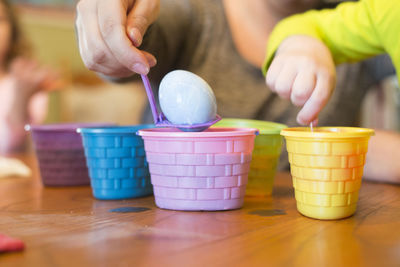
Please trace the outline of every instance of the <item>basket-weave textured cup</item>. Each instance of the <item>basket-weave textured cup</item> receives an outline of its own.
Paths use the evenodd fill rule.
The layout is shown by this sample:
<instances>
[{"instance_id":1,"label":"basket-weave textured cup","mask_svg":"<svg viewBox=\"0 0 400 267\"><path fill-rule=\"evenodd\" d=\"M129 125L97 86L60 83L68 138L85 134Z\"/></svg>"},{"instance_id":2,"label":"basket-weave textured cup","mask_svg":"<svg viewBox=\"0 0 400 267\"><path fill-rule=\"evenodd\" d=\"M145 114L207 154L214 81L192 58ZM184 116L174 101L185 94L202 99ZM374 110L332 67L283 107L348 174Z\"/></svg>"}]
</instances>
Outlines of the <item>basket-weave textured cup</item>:
<instances>
[{"instance_id":1,"label":"basket-weave textured cup","mask_svg":"<svg viewBox=\"0 0 400 267\"><path fill-rule=\"evenodd\" d=\"M236 128L211 128L202 132L182 132L173 128L142 129L138 132L143 138L155 196L156 205L161 208L177 210L221 210L236 209L242 207L247 182L256 129Z\"/></svg>"},{"instance_id":2,"label":"basket-weave textured cup","mask_svg":"<svg viewBox=\"0 0 400 267\"><path fill-rule=\"evenodd\" d=\"M217 127L236 127L257 128L259 131L259 135L255 137L254 149L252 155L252 160L250 167L249 177L246 191L246 195L251 196L268 196L272 194L274 181L280 156L282 149L283 139L279 132L288 126L278 123L265 121L244 119L224 118L214 126Z\"/></svg>"},{"instance_id":3,"label":"basket-weave textured cup","mask_svg":"<svg viewBox=\"0 0 400 267\"><path fill-rule=\"evenodd\" d=\"M144 148L143 141L140 136L135 135L137 131L144 128L154 127L154 125L138 125L136 126L124 126L100 128L83 128L78 130L82 135L83 143L94 197L98 199L125 199L146 196L152 194L152 188Z\"/></svg>"},{"instance_id":4,"label":"basket-weave textured cup","mask_svg":"<svg viewBox=\"0 0 400 267\"><path fill-rule=\"evenodd\" d=\"M108 125L110 124L88 123L67 123L63 124L28 125L27 124L26 130L30 131L38 161L43 185L49 186L63 186L88 185L90 182L88 174L81 137L76 131L80 127L91 127Z\"/></svg>"},{"instance_id":5,"label":"basket-weave textured cup","mask_svg":"<svg viewBox=\"0 0 400 267\"><path fill-rule=\"evenodd\" d=\"M338 219L347 217L352 215L356 210L366 154L368 150L368 141L370 136L374 134L373 130L369 129L350 127L321 127L315 128L311 133L310 128L302 127L290 128L282 130L281 134L285 136L289 158L298 211L304 215L312 218L321 219Z\"/></svg>"}]
</instances>

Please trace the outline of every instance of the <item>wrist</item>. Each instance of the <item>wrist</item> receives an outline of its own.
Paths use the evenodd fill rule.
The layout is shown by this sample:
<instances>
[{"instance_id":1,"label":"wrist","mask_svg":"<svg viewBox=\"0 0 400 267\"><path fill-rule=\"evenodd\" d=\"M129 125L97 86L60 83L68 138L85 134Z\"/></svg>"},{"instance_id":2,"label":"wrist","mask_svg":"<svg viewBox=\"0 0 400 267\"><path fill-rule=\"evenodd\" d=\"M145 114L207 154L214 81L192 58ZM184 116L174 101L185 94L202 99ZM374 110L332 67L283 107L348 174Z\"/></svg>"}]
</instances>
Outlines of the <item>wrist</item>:
<instances>
[{"instance_id":1,"label":"wrist","mask_svg":"<svg viewBox=\"0 0 400 267\"><path fill-rule=\"evenodd\" d=\"M313 37L306 35L292 35L283 40L281 44L279 46L276 52L276 56L280 53L285 53L289 51L312 51L317 47L319 47L324 44L319 40Z\"/></svg>"}]
</instances>

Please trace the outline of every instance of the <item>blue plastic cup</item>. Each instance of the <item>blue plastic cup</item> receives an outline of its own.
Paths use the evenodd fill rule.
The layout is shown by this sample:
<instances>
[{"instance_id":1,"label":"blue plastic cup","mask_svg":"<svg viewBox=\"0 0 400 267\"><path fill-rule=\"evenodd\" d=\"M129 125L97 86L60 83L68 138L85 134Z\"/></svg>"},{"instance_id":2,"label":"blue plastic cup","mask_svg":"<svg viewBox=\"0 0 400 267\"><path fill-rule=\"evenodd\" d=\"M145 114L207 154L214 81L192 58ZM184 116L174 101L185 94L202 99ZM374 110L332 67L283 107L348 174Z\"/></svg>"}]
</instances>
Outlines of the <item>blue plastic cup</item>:
<instances>
[{"instance_id":1,"label":"blue plastic cup","mask_svg":"<svg viewBox=\"0 0 400 267\"><path fill-rule=\"evenodd\" d=\"M95 128L81 128L77 131L81 132L92 190L95 198L104 200L125 199L146 196L152 194L152 186L147 162L145 156L144 144L142 138L136 135L137 130L148 128L153 128L155 125L138 125L134 126L101 127Z\"/></svg>"}]
</instances>

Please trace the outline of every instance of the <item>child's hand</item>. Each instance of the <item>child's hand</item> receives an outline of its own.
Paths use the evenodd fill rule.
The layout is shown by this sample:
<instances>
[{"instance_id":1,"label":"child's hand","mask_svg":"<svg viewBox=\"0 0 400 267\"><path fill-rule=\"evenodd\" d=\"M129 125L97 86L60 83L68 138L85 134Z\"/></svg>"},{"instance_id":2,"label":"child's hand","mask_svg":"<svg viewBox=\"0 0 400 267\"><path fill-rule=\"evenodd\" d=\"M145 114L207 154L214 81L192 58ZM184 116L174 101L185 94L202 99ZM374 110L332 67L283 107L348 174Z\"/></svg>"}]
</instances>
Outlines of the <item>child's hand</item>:
<instances>
[{"instance_id":1,"label":"child's hand","mask_svg":"<svg viewBox=\"0 0 400 267\"><path fill-rule=\"evenodd\" d=\"M30 98L34 93L41 91L47 91L57 89L61 87L63 83L59 74L55 71L47 67L39 65L39 63L34 60L20 57L15 59L12 63L10 69L10 73L15 83L16 89L20 97Z\"/></svg>"},{"instance_id":2,"label":"child's hand","mask_svg":"<svg viewBox=\"0 0 400 267\"><path fill-rule=\"evenodd\" d=\"M270 89L275 92L281 97L286 99L290 99L293 104L297 106L303 106L297 116L297 123L307 125L311 122L317 122L317 118L319 113L327 103L335 86L336 78L335 66L329 50L322 42L314 38L307 36L298 35L289 37L282 42L268 70L266 77L266 82Z\"/></svg>"}]
</instances>

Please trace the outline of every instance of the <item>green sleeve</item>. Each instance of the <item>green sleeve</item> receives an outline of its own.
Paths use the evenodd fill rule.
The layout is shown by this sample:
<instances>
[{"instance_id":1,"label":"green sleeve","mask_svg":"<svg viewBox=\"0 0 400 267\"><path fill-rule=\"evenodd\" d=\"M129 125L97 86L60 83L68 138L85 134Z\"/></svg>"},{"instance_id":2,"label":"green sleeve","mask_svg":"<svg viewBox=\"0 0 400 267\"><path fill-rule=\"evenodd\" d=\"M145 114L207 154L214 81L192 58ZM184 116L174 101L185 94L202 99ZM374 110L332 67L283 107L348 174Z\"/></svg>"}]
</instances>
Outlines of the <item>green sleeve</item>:
<instances>
[{"instance_id":1,"label":"green sleeve","mask_svg":"<svg viewBox=\"0 0 400 267\"><path fill-rule=\"evenodd\" d=\"M396 0L362 0L358 2L349 2L340 4L336 9L332 9L319 11L311 11L290 17L280 22L271 33L267 48L267 53L262 69L265 74L281 42L290 35L307 35L322 40L329 48L336 63L349 62L357 61L363 59L386 52L393 58L395 52L399 49L397 44L395 51L390 51L395 43L398 44L399 37L398 30L400 27L400 19L400 1Z\"/></svg>"}]
</instances>

